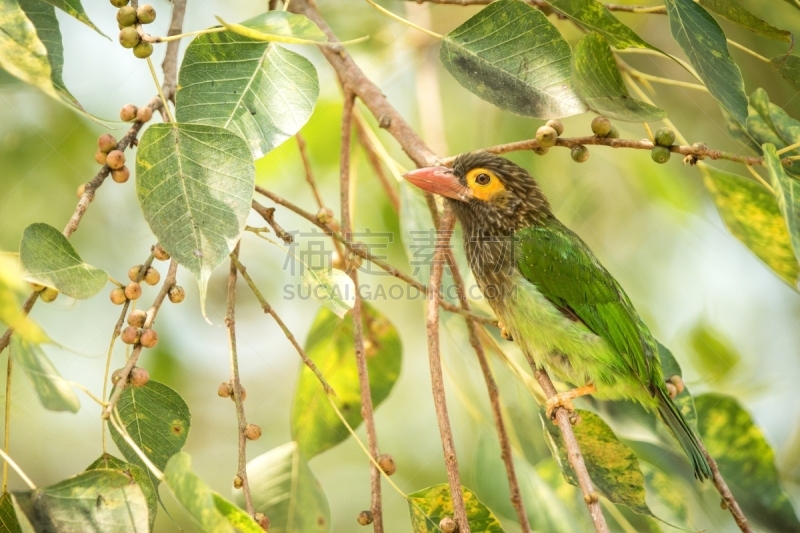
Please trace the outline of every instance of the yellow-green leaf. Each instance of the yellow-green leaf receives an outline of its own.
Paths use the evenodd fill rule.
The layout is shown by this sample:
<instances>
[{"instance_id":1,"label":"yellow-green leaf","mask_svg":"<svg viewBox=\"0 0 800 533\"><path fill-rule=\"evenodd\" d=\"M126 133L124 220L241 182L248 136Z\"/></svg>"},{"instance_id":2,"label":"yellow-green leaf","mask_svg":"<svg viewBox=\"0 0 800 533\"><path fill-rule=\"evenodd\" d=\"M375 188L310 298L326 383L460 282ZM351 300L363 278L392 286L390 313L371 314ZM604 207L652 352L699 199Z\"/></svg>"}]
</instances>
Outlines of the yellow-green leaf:
<instances>
[{"instance_id":1,"label":"yellow-green leaf","mask_svg":"<svg viewBox=\"0 0 800 533\"><path fill-rule=\"evenodd\" d=\"M54 288L66 295L79 299L89 298L101 290L109 279L107 273L84 262L75 249L63 234L55 228L43 223L33 223L24 230L20 246L20 263L25 272L24 278L28 281Z\"/></svg>"},{"instance_id":2,"label":"yellow-green leaf","mask_svg":"<svg viewBox=\"0 0 800 533\"><path fill-rule=\"evenodd\" d=\"M747 517L766 530L777 533L800 532L800 522L787 494L781 486L779 474L775 465L775 454L762 432L754 423L750 415L734 398L717 394L703 394L695 398L699 416L698 427L703 441L709 453L716 461L723 476Z\"/></svg>"},{"instance_id":3,"label":"yellow-green leaf","mask_svg":"<svg viewBox=\"0 0 800 533\"><path fill-rule=\"evenodd\" d=\"M632 48L649 48L655 50L659 50L639 37L634 31L619 20L600 2L596 0L545 0L553 7L588 30L599 33L613 46L618 49Z\"/></svg>"},{"instance_id":4,"label":"yellow-green leaf","mask_svg":"<svg viewBox=\"0 0 800 533\"><path fill-rule=\"evenodd\" d=\"M569 45L541 11L519 0L498 0L490 4L463 24L444 36L440 52L440 59L447 70L461 85L481 98L503 109L520 115L541 118L554 118L574 115L585 111L585 107L570 85L570 61L571 51Z\"/></svg>"},{"instance_id":5,"label":"yellow-green leaf","mask_svg":"<svg viewBox=\"0 0 800 533\"><path fill-rule=\"evenodd\" d=\"M86 13L80 1L81 0L36 0L40 2L44 1L60 9L71 16L82 22L99 33L101 35L108 38L100 29L95 26Z\"/></svg>"},{"instance_id":6,"label":"yellow-green leaf","mask_svg":"<svg viewBox=\"0 0 800 533\"><path fill-rule=\"evenodd\" d=\"M279 42L289 44L318 44L327 42L327 37L321 29L304 16L280 11L272 11L240 24L226 22L221 17L215 17L227 30L257 41Z\"/></svg>"},{"instance_id":7,"label":"yellow-green leaf","mask_svg":"<svg viewBox=\"0 0 800 533\"><path fill-rule=\"evenodd\" d=\"M30 291L30 286L23 281L23 274L17 261L6 255L0 255L0 322L15 330L15 335L32 344L41 344L50 340L41 327L20 310L21 301Z\"/></svg>"},{"instance_id":8,"label":"yellow-green leaf","mask_svg":"<svg viewBox=\"0 0 800 533\"><path fill-rule=\"evenodd\" d=\"M78 412L80 405L79 399L68 383L61 375L39 345L30 343L18 337L12 337L11 354L14 364L23 369L30 380L42 404L47 410L60 411Z\"/></svg>"},{"instance_id":9,"label":"yellow-green leaf","mask_svg":"<svg viewBox=\"0 0 800 533\"><path fill-rule=\"evenodd\" d=\"M796 90L800 90L800 56L789 54L791 55L782 54L771 59L770 61L774 68L776 68L783 78Z\"/></svg>"},{"instance_id":10,"label":"yellow-green leaf","mask_svg":"<svg viewBox=\"0 0 800 533\"><path fill-rule=\"evenodd\" d=\"M335 392L334 402L352 427L356 427L362 422L360 389L355 358L352 313L341 319L327 308L320 308L306 340L305 351L315 363ZM304 456L310 458L340 443L348 437L349 433L329 403L327 395L312 371L303 365L293 403L291 415L291 428L292 436ZM363 304L362 313L365 348L373 404L376 408L387 398L399 375L402 357L402 347L399 335L390 321L371 306Z\"/></svg>"},{"instance_id":11,"label":"yellow-green leaf","mask_svg":"<svg viewBox=\"0 0 800 533\"><path fill-rule=\"evenodd\" d=\"M771 25L754 15L744 7L741 4L738 0L697 0L699 4L705 8L718 14L731 22L738 24L759 35L773 39L786 42L790 42L791 38L791 32L779 29Z\"/></svg>"},{"instance_id":12,"label":"yellow-green leaf","mask_svg":"<svg viewBox=\"0 0 800 533\"><path fill-rule=\"evenodd\" d=\"M697 323L689 333L689 344L691 348L691 352L694 356L692 360L705 379L715 384L725 380L737 366L741 360L741 355L733 344L719 331L710 324L703 321Z\"/></svg>"},{"instance_id":13,"label":"yellow-green leaf","mask_svg":"<svg viewBox=\"0 0 800 533\"><path fill-rule=\"evenodd\" d=\"M454 513L449 484L439 484L413 493L408 495L408 502L411 516L412 528L413 533L441 533L439 523L443 517L453 517ZM489 508L484 505L470 489L462 486L462 490L467 518L473 533L503 533L504 529L499 521Z\"/></svg>"},{"instance_id":14,"label":"yellow-green leaf","mask_svg":"<svg viewBox=\"0 0 800 533\"><path fill-rule=\"evenodd\" d=\"M296 442L290 442L271 450L249 461L247 465L248 477L254 510L263 513L270 518L270 533L327 533L331 526L330 508L325 493L309 467ZM233 499L239 506L244 506L244 498L241 490L234 489Z\"/></svg>"},{"instance_id":15,"label":"yellow-green leaf","mask_svg":"<svg viewBox=\"0 0 800 533\"><path fill-rule=\"evenodd\" d=\"M666 112L650 104L636 100L630 96L618 68L616 60L607 41L601 34L592 32L581 39L574 49L572 63L573 82L578 93L590 109L602 115L615 119L636 122L656 121L666 117Z\"/></svg>"},{"instance_id":16,"label":"yellow-green leaf","mask_svg":"<svg viewBox=\"0 0 800 533\"><path fill-rule=\"evenodd\" d=\"M786 173L774 146L766 142L763 147L765 162L777 200L778 205L785 221L796 257L800 260L800 182Z\"/></svg>"},{"instance_id":17,"label":"yellow-green leaf","mask_svg":"<svg viewBox=\"0 0 800 533\"><path fill-rule=\"evenodd\" d=\"M264 530L255 522L253 518L242 509L223 497L218 493L212 491L213 500L217 511L224 516L227 521L236 529L237 533L264 533ZM270 528L274 533L279 531L272 527L272 520Z\"/></svg>"},{"instance_id":18,"label":"yellow-green leaf","mask_svg":"<svg viewBox=\"0 0 800 533\"><path fill-rule=\"evenodd\" d=\"M142 468L136 465L126 462L105 452L85 469L86 471L100 469L110 469L121 472L133 480L140 488L145 497L147 504L150 529L152 530L158 508L158 495L155 487L147 472Z\"/></svg>"},{"instance_id":19,"label":"yellow-green leaf","mask_svg":"<svg viewBox=\"0 0 800 533\"><path fill-rule=\"evenodd\" d=\"M51 68L48 60L46 47L39 38L34 25L21 8L17 0L3 0L0 4L0 67L21 80L40 89L54 98L59 98L51 79Z\"/></svg>"},{"instance_id":20,"label":"yellow-green leaf","mask_svg":"<svg viewBox=\"0 0 800 533\"><path fill-rule=\"evenodd\" d=\"M781 278L796 290L800 268L794 254L789 233L774 197L763 187L751 180L704 165L701 169L704 176L704 182L728 230Z\"/></svg>"}]
</instances>

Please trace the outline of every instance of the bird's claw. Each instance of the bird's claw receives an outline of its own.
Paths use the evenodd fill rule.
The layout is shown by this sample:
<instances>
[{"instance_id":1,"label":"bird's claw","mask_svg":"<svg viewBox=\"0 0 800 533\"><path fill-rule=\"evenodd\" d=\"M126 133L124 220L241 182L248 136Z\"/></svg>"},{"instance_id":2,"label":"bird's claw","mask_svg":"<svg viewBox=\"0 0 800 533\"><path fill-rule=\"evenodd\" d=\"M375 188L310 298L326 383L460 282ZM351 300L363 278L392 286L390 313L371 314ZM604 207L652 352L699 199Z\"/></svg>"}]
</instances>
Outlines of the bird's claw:
<instances>
[{"instance_id":1,"label":"bird's claw","mask_svg":"<svg viewBox=\"0 0 800 533\"><path fill-rule=\"evenodd\" d=\"M503 324L502 322L498 322L498 326L500 329L500 333L501 337L508 341L513 341L513 338L511 334Z\"/></svg>"},{"instance_id":2,"label":"bird's claw","mask_svg":"<svg viewBox=\"0 0 800 533\"><path fill-rule=\"evenodd\" d=\"M555 413L558 408L565 408L570 415L574 414L575 409L573 404L571 395L568 393L559 393L554 396L546 400L546 416L551 420L555 420Z\"/></svg>"}]
</instances>

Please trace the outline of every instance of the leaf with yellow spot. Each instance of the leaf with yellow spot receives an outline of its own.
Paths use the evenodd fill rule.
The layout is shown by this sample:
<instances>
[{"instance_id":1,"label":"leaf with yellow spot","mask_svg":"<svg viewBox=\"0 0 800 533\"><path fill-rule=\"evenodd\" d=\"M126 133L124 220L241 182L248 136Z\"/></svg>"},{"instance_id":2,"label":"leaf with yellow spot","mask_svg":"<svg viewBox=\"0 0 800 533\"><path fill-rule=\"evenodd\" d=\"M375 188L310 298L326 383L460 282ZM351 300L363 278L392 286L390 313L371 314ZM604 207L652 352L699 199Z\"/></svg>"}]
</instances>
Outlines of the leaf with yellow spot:
<instances>
[{"instance_id":1,"label":"leaf with yellow spot","mask_svg":"<svg viewBox=\"0 0 800 533\"><path fill-rule=\"evenodd\" d=\"M438 484L408 495L408 502L410 510L413 533L442 533L438 525L444 517L454 517L454 511L449 484ZM472 533L503 533L504 529L499 521L490 509L484 505L470 489L462 486L462 490L467 518Z\"/></svg>"}]
</instances>

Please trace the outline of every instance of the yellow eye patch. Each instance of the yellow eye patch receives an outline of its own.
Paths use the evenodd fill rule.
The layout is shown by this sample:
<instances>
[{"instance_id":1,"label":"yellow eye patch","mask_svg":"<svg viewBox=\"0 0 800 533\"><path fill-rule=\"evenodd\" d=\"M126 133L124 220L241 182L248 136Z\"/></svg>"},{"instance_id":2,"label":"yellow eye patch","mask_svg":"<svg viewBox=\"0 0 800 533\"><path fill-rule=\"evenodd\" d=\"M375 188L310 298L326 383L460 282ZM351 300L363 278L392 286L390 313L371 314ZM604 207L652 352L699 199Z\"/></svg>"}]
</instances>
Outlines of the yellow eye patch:
<instances>
[{"instance_id":1,"label":"yellow eye patch","mask_svg":"<svg viewBox=\"0 0 800 533\"><path fill-rule=\"evenodd\" d=\"M505 191L505 187L496 175L490 170L483 168L476 168L469 171L466 177L467 185L472 192L475 198L485 201L489 201L496 195Z\"/></svg>"}]
</instances>

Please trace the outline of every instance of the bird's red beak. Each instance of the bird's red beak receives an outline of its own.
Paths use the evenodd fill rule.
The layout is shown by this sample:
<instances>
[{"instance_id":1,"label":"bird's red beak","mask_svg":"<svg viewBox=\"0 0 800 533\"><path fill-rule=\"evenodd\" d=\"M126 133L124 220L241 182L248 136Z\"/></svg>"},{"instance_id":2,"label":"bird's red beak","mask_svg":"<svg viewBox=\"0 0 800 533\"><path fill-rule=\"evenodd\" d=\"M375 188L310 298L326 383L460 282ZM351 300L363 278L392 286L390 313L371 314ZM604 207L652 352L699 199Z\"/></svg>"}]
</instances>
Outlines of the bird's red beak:
<instances>
[{"instance_id":1,"label":"bird's red beak","mask_svg":"<svg viewBox=\"0 0 800 533\"><path fill-rule=\"evenodd\" d=\"M453 199L461 201L468 201L472 196L472 191L460 181L451 168L440 166L434 167L427 167L414 170L403 175L404 178L414 185L427 192L441 195Z\"/></svg>"}]
</instances>

